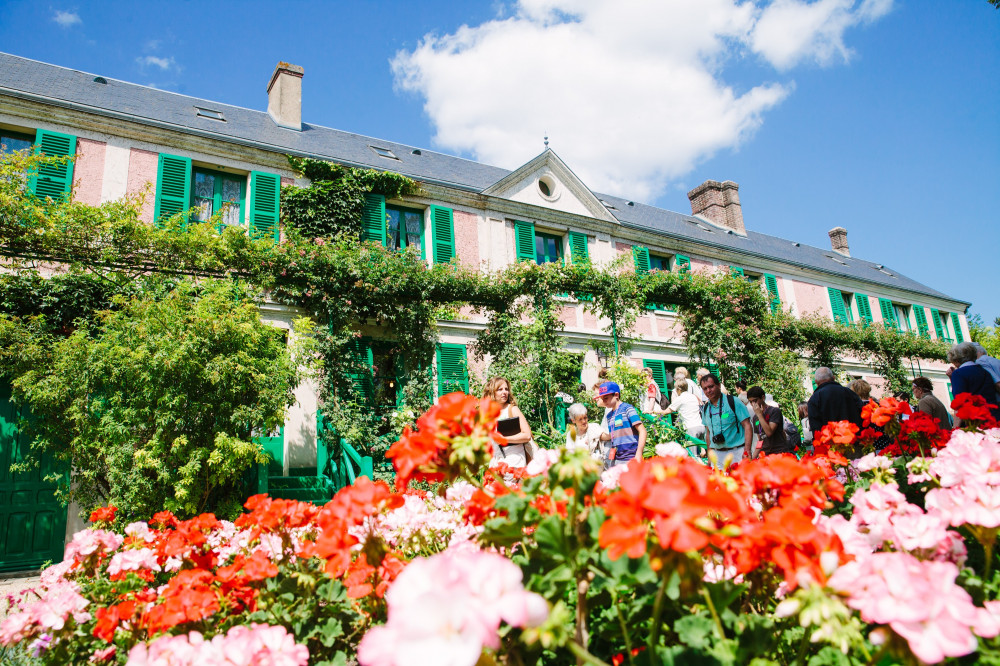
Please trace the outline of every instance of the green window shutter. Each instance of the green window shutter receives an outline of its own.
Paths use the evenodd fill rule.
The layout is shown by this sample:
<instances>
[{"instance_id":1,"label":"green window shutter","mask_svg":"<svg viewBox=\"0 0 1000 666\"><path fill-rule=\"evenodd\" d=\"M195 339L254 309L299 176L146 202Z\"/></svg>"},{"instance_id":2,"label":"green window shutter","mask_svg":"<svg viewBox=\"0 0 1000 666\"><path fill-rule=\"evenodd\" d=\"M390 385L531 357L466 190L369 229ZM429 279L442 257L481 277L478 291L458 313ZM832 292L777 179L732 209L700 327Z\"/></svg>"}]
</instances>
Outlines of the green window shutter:
<instances>
[{"instance_id":1,"label":"green window shutter","mask_svg":"<svg viewBox=\"0 0 1000 666\"><path fill-rule=\"evenodd\" d=\"M361 240L366 241L375 241L386 246L386 221L385 196L370 193L365 195L365 203L362 214L362 225Z\"/></svg>"},{"instance_id":2,"label":"green window shutter","mask_svg":"<svg viewBox=\"0 0 1000 666\"><path fill-rule=\"evenodd\" d=\"M281 183L279 175L253 171L251 175L251 196L249 222L250 233L251 239L272 239L276 245L279 240L280 194Z\"/></svg>"},{"instance_id":3,"label":"green window shutter","mask_svg":"<svg viewBox=\"0 0 1000 666\"><path fill-rule=\"evenodd\" d=\"M516 259L519 261L536 261L535 232L534 224L530 222L520 221L514 221L516 253Z\"/></svg>"},{"instance_id":4,"label":"green window shutter","mask_svg":"<svg viewBox=\"0 0 1000 666\"><path fill-rule=\"evenodd\" d=\"M662 393L666 394L668 392L667 373L664 361L658 360L644 359L644 367L652 370L653 378Z\"/></svg>"},{"instance_id":5,"label":"green window shutter","mask_svg":"<svg viewBox=\"0 0 1000 666\"><path fill-rule=\"evenodd\" d=\"M438 206L431 206L430 210L433 248L433 260L435 264L449 263L456 255L453 213L452 209Z\"/></svg>"},{"instance_id":6,"label":"green window shutter","mask_svg":"<svg viewBox=\"0 0 1000 666\"><path fill-rule=\"evenodd\" d=\"M690 258L684 255L677 254L679 255L675 255L675 266L680 273L690 273L690 264L691 266Z\"/></svg>"},{"instance_id":7,"label":"green window shutter","mask_svg":"<svg viewBox=\"0 0 1000 666\"><path fill-rule=\"evenodd\" d=\"M864 324L871 324L873 320L869 299L867 295L859 293L855 295L857 302L860 318Z\"/></svg>"},{"instance_id":8,"label":"green window shutter","mask_svg":"<svg viewBox=\"0 0 1000 666\"><path fill-rule=\"evenodd\" d=\"M633 246L632 250L634 258L635 272L640 275L648 273L650 266L649 252L647 248L640 246Z\"/></svg>"},{"instance_id":9,"label":"green window shutter","mask_svg":"<svg viewBox=\"0 0 1000 666\"><path fill-rule=\"evenodd\" d=\"M348 353L355 367L348 373L355 399L359 404L374 405L374 387L373 370L374 360L372 347L367 340L359 338L349 343Z\"/></svg>"},{"instance_id":10,"label":"green window shutter","mask_svg":"<svg viewBox=\"0 0 1000 666\"><path fill-rule=\"evenodd\" d=\"M914 304L912 307L914 312L917 324L919 335L925 339L929 339L929 330L924 307Z\"/></svg>"},{"instance_id":11,"label":"green window shutter","mask_svg":"<svg viewBox=\"0 0 1000 666\"><path fill-rule=\"evenodd\" d=\"M465 344L439 343L437 347L438 379L439 396L456 391L469 392L469 380L467 368L467 354Z\"/></svg>"},{"instance_id":12,"label":"green window shutter","mask_svg":"<svg viewBox=\"0 0 1000 666\"><path fill-rule=\"evenodd\" d=\"M32 174L29 183L29 188L38 197L48 197L54 199L69 195L72 188L72 180L74 164L71 160L61 164L47 164L38 168L36 173ZM76 144L77 140L75 136L39 129L36 134L34 150L35 154L43 154L50 157L74 156L76 152Z\"/></svg>"},{"instance_id":13,"label":"green window shutter","mask_svg":"<svg viewBox=\"0 0 1000 666\"><path fill-rule=\"evenodd\" d=\"M719 366L714 363L708 363L704 366L709 370L709 372L719 378Z\"/></svg>"},{"instance_id":14,"label":"green window shutter","mask_svg":"<svg viewBox=\"0 0 1000 666\"><path fill-rule=\"evenodd\" d=\"M766 288L771 299L770 304L771 313L779 312L781 303L778 291L777 281L775 276L770 274L764 274L763 276Z\"/></svg>"},{"instance_id":15,"label":"green window shutter","mask_svg":"<svg viewBox=\"0 0 1000 666\"><path fill-rule=\"evenodd\" d=\"M191 170L191 158L181 157L165 154L159 154L154 217L155 223L160 224L162 220L187 210L190 206Z\"/></svg>"},{"instance_id":16,"label":"green window shutter","mask_svg":"<svg viewBox=\"0 0 1000 666\"><path fill-rule=\"evenodd\" d=\"M932 308L931 313L937 339L942 340L946 338L944 327L940 313L937 309Z\"/></svg>"},{"instance_id":17,"label":"green window shutter","mask_svg":"<svg viewBox=\"0 0 1000 666\"><path fill-rule=\"evenodd\" d=\"M731 266L730 269L731 273L734 277L738 277L742 278L745 277L745 273L743 267Z\"/></svg>"},{"instance_id":18,"label":"green window shutter","mask_svg":"<svg viewBox=\"0 0 1000 666\"><path fill-rule=\"evenodd\" d=\"M569 231L568 236L569 244L571 252L571 259L573 264L581 264L589 261L589 255L586 234L578 232Z\"/></svg>"},{"instance_id":19,"label":"green window shutter","mask_svg":"<svg viewBox=\"0 0 1000 666\"><path fill-rule=\"evenodd\" d=\"M850 323L846 309L842 293L839 289L828 288L828 292L835 322L846 325Z\"/></svg>"},{"instance_id":20,"label":"green window shutter","mask_svg":"<svg viewBox=\"0 0 1000 666\"><path fill-rule=\"evenodd\" d=\"M883 298L879 298L879 303L883 321L883 325L888 328L899 330L899 324L896 318L891 300Z\"/></svg>"},{"instance_id":21,"label":"green window shutter","mask_svg":"<svg viewBox=\"0 0 1000 666\"><path fill-rule=\"evenodd\" d=\"M956 342L960 343L964 342L964 337L963 335L959 317L956 313L951 313L951 318L954 330L954 334Z\"/></svg>"},{"instance_id":22,"label":"green window shutter","mask_svg":"<svg viewBox=\"0 0 1000 666\"><path fill-rule=\"evenodd\" d=\"M951 382L946 382L946 384L950 400L952 403L954 400L954 396Z\"/></svg>"}]
</instances>

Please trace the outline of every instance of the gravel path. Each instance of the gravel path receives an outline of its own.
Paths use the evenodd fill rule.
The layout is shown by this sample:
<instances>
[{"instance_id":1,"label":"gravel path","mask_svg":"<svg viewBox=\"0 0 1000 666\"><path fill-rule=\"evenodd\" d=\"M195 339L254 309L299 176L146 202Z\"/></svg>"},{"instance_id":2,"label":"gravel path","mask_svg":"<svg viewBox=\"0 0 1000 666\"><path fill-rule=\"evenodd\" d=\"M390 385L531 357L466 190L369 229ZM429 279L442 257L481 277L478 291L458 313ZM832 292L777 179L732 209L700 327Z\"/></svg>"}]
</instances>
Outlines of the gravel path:
<instances>
[{"instance_id":1,"label":"gravel path","mask_svg":"<svg viewBox=\"0 0 1000 666\"><path fill-rule=\"evenodd\" d=\"M6 617L8 609L8 596L11 595L17 597L21 591L39 585L39 575L25 575L16 577L0 578L0 618Z\"/></svg>"}]
</instances>

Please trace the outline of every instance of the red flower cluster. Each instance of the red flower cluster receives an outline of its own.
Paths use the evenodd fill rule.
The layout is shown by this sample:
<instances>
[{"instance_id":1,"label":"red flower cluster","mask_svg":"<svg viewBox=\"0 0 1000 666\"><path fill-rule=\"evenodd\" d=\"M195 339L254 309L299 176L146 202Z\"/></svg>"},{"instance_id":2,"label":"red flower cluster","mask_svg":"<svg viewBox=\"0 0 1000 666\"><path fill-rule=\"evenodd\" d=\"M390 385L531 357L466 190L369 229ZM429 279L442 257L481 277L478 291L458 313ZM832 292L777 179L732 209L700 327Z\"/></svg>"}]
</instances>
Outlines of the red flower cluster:
<instances>
[{"instance_id":1,"label":"red flower cluster","mask_svg":"<svg viewBox=\"0 0 1000 666\"><path fill-rule=\"evenodd\" d=\"M169 582L160 595L161 603L148 608L141 616L140 626L145 627L151 635L168 630L182 623L202 620L212 615L221 609L216 588L211 584L216 580L211 572L203 569L191 569L178 572Z\"/></svg>"},{"instance_id":2,"label":"red flower cluster","mask_svg":"<svg viewBox=\"0 0 1000 666\"><path fill-rule=\"evenodd\" d=\"M912 414L912 409L908 402L899 401L891 397L886 397L877 403L873 400L869 400L868 404L864 405L861 413L864 426L872 424L880 427L884 426L897 415L908 415Z\"/></svg>"},{"instance_id":3,"label":"red flower cluster","mask_svg":"<svg viewBox=\"0 0 1000 666\"><path fill-rule=\"evenodd\" d=\"M404 502L402 495L394 494L384 482L373 482L366 477L360 477L354 485L343 488L318 513L315 520L319 532L314 542L304 544L300 552L303 557L316 556L326 560L325 570L330 575L340 577L347 569L352 560L351 548L360 541L349 532L349 528L362 524L365 518L375 515L385 509L399 508Z\"/></svg>"},{"instance_id":4,"label":"red flower cluster","mask_svg":"<svg viewBox=\"0 0 1000 666\"><path fill-rule=\"evenodd\" d=\"M727 559L741 573L747 573L769 562L774 563L781 571L787 585L794 589L804 577L819 582L825 582L826 574L821 563L821 556L828 552L834 553L839 563L843 556L842 545L838 538L818 529L812 520L815 512L826 507L829 500L843 500L844 486L830 476L830 471L811 459L799 460L787 453L762 458L737 467L732 475L748 493L756 497L763 508L760 518L746 520L740 525L741 534L728 542Z\"/></svg>"},{"instance_id":5,"label":"red flower cluster","mask_svg":"<svg viewBox=\"0 0 1000 666\"><path fill-rule=\"evenodd\" d=\"M463 461L466 465L485 462L491 452L491 440L503 444L503 438L495 432L495 422L500 412L500 407L497 403L468 396L460 392L454 392L441 397L437 405L433 406L417 420L417 430L406 427L398 441L393 444L385 456L393 460L398 488L404 489L412 478L439 481L449 476L456 468L449 459L456 439L467 438L477 444L473 449L480 449L478 459L467 459Z\"/></svg>"},{"instance_id":6,"label":"red flower cluster","mask_svg":"<svg viewBox=\"0 0 1000 666\"><path fill-rule=\"evenodd\" d=\"M383 598L391 582L403 571L407 562L399 552L389 552L383 556L377 566L372 566L364 556L356 558L348 567L344 580L348 596L353 599L363 598L373 593L379 599Z\"/></svg>"},{"instance_id":7,"label":"red flower cluster","mask_svg":"<svg viewBox=\"0 0 1000 666\"><path fill-rule=\"evenodd\" d=\"M820 455L824 455L832 448L841 448L853 444L857 435L859 430L858 426L848 421L838 421L829 423L822 427L820 431L814 435L814 451Z\"/></svg>"},{"instance_id":8,"label":"red flower cluster","mask_svg":"<svg viewBox=\"0 0 1000 666\"><path fill-rule=\"evenodd\" d=\"M938 420L923 412L916 412L908 419L902 422L896 443L890 446L913 448L922 446L926 449L943 448L950 438L950 431L940 427ZM889 447L881 452L886 455L898 455L891 452L886 453ZM923 452L929 455L929 449Z\"/></svg>"},{"instance_id":9,"label":"red flower cluster","mask_svg":"<svg viewBox=\"0 0 1000 666\"><path fill-rule=\"evenodd\" d=\"M962 421L963 425L967 425L982 429L997 427L997 423L992 414L991 409L996 409L996 405L988 404L982 396L968 393L962 393L954 398L951 405L956 417Z\"/></svg>"},{"instance_id":10,"label":"red flower cluster","mask_svg":"<svg viewBox=\"0 0 1000 666\"><path fill-rule=\"evenodd\" d=\"M646 552L648 531L651 524L660 548L680 552L699 551L708 546L726 524L740 518L746 510L745 503L725 486L723 479L704 466L688 458L655 458L632 463L619 480L619 490L608 495L603 504L608 518L599 530L599 544L608 550L609 557L616 560L624 554L636 559Z\"/></svg>"},{"instance_id":11,"label":"red flower cluster","mask_svg":"<svg viewBox=\"0 0 1000 666\"><path fill-rule=\"evenodd\" d=\"M110 505L109 506L96 509L90 514L89 521L92 523L101 523L110 524L114 522L117 507Z\"/></svg>"}]
</instances>

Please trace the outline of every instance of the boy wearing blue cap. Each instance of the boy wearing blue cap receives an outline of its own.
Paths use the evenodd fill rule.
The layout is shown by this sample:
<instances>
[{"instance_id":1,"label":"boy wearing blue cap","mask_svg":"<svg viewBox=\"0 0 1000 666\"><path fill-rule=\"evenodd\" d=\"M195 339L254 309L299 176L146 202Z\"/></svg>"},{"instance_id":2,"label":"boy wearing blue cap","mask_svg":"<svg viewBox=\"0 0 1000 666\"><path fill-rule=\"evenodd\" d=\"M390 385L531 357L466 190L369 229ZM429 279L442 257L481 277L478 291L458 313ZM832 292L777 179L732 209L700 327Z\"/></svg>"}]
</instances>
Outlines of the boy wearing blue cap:
<instances>
[{"instance_id":1,"label":"boy wearing blue cap","mask_svg":"<svg viewBox=\"0 0 1000 666\"><path fill-rule=\"evenodd\" d=\"M597 401L609 410L606 415L607 432L601 433L601 441L611 441L608 453L608 466L624 465L636 457L637 453L644 448L647 433L638 413L633 406L620 400L620 388L615 382L604 382L598 388Z\"/></svg>"}]
</instances>

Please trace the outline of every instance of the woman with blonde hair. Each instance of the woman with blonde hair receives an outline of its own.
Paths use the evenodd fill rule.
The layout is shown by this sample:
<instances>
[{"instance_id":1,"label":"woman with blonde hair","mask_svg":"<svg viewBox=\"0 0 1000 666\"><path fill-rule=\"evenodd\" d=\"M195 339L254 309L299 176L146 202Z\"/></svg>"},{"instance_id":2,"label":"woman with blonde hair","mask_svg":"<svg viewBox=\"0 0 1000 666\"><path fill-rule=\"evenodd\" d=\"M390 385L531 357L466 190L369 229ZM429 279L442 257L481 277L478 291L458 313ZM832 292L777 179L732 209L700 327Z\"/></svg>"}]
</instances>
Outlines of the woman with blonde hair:
<instances>
[{"instance_id":1,"label":"woman with blonde hair","mask_svg":"<svg viewBox=\"0 0 1000 666\"><path fill-rule=\"evenodd\" d=\"M486 384L483 391L483 399L489 398L501 405L500 419L518 419L519 430L515 434L503 435L508 444L502 446L494 444L494 461L503 462L511 467L524 467L528 461L528 455L526 448L532 440L532 433L528 424L512 395L509 381L502 377L493 377Z\"/></svg>"},{"instance_id":2,"label":"woman with blonde hair","mask_svg":"<svg viewBox=\"0 0 1000 666\"><path fill-rule=\"evenodd\" d=\"M866 381L860 378L851 382L848 386L848 388L858 395L861 399L863 403L867 403L871 398L871 394L872 386Z\"/></svg>"}]
</instances>

